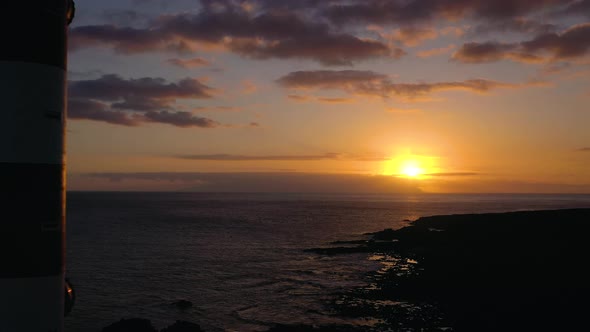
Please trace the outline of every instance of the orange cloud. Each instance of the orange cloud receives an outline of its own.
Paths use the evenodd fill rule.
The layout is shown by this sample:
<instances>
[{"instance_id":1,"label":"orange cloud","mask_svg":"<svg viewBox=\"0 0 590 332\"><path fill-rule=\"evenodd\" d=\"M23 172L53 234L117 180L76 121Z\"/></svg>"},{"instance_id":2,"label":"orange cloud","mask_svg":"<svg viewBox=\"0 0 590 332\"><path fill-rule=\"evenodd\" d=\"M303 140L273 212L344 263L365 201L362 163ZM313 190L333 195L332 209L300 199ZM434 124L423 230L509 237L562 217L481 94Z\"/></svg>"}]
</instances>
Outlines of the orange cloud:
<instances>
[{"instance_id":1,"label":"orange cloud","mask_svg":"<svg viewBox=\"0 0 590 332\"><path fill-rule=\"evenodd\" d=\"M301 95L292 95L292 94L287 96L288 98L294 101L301 102L308 101L309 99L309 97Z\"/></svg>"},{"instance_id":2,"label":"orange cloud","mask_svg":"<svg viewBox=\"0 0 590 332\"><path fill-rule=\"evenodd\" d=\"M393 34L393 38L407 46L413 47L418 45L427 40L435 39L438 35L435 29L428 28L408 27L404 27L399 29L394 30Z\"/></svg>"},{"instance_id":3,"label":"orange cloud","mask_svg":"<svg viewBox=\"0 0 590 332\"><path fill-rule=\"evenodd\" d=\"M354 102L354 99L350 98L334 98L321 97L317 98L317 100L323 103L334 104L351 103Z\"/></svg>"},{"instance_id":4,"label":"orange cloud","mask_svg":"<svg viewBox=\"0 0 590 332\"><path fill-rule=\"evenodd\" d=\"M466 27L458 27L448 26L450 27L446 27L440 30L441 35L445 36L449 35L453 35L456 37L462 37L466 32Z\"/></svg>"},{"instance_id":5,"label":"orange cloud","mask_svg":"<svg viewBox=\"0 0 590 332\"><path fill-rule=\"evenodd\" d=\"M244 94L252 94L258 91L258 86L252 81L248 80L244 80L241 82L242 86L241 93Z\"/></svg>"},{"instance_id":6,"label":"orange cloud","mask_svg":"<svg viewBox=\"0 0 590 332\"><path fill-rule=\"evenodd\" d=\"M385 29L379 26L373 25L369 25L366 30L375 32L383 39L387 40L392 48L394 44L401 44L412 47L416 46L427 40L435 39L438 35L437 31L431 28L427 27L410 26L394 29L390 31L385 31Z\"/></svg>"}]
</instances>

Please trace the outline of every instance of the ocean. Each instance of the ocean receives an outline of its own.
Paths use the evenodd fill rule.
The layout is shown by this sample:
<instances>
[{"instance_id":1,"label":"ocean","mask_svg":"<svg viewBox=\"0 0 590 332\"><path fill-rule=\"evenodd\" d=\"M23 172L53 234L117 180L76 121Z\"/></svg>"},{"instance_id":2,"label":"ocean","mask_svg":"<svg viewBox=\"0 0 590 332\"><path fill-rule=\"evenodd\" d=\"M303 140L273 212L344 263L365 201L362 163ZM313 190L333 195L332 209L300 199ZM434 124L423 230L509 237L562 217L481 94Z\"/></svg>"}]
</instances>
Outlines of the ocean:
<instances>
[{"instance_id":1,"label":"ocean","mask_svg":"<svg viewBox=\"0 0 590 332\"><path fill-rule=\"evenodd\" d=\"M397 229L420 217L433 215L590 207L590 195L530 195L518 194L447 195L437 194L396 195L178 193L69 192L67 207L67 276L75 287L77 298L73 312L65 319L66 331L96 331L122 318L140 317L150 319L156 328L163 328L180 319L198 323L205 331L264 331L276 324L323 324L338 323L367 324L339 318L324 305L338 292L365 285L367 273L377 270L380 263L370 259L367 254L324 256L304 251L310 248L325 246L334 241L366 239L365 233L391 228ZM179 299L193 302L192 308L182 310L171 304Z\"/></svg>"}]
</instances>

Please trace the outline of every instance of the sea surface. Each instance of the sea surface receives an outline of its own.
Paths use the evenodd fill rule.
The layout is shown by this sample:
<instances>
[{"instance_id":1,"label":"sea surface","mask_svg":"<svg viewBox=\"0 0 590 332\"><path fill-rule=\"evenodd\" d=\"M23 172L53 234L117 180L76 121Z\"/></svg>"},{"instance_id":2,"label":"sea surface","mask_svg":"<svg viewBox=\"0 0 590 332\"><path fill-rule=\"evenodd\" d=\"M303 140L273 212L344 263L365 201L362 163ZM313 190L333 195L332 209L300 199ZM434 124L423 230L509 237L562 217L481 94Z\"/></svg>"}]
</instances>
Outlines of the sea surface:
<instances>
[{"instance_id":1,"label":"sea surface","mask_svg":"<svg viewBox=\"0 0 590 332\"><path fill-rule=\"evenodd\" d=\"M370 260L367 254L321 256L303 250L327 245L333 241L366 239L365 233L391 228L397 229L422 216L447 214L590 207L590 195L448 195L430 194L408 195L357 195L176 193L69 192L68 196L67 237L67 276L75 286L77 299L74 309L66 319L66 331L96 331L122 318L140 317L150 319L157 328L163 328L180 319L198 323L207 331L263 331L277 323L294 324L365 323L348 321L333 315L325 305L336 292L366 285L366 274L378 268L378 262ZM170 303L182 299L192 301L193 307L182 311Z\"/></svg>"}]
</instances>

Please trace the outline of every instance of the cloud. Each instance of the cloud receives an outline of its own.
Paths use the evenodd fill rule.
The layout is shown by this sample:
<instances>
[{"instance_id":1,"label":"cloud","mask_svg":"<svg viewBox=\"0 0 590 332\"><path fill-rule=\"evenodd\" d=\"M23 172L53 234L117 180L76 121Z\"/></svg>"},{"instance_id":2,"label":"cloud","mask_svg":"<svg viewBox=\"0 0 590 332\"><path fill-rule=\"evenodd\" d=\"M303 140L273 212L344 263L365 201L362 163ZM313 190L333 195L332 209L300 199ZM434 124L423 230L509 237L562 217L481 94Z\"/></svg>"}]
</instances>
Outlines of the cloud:
<instances>
[{"instance_id":1,"label":"cloud","mask_svg":"<svg viewBox=\"0 0 590 332\"><path fill-rule=\"evenodd\" d=\"M114 102L110 104L111 108L114 109L134 111L148 111L165 110L169 110L173 108L170 104L170 100L164 99L145 98L132 96L130 96L118 102Z\"/></svg>"},{"instance_id":2,"label":"cloud","mask_svg":"<svg viewBox=\"0 0 590 332\"><path fill-rule=\"evenodd\" d=\"M590 53L590 23L575 25L560 33L553 32L540 34L532 39L518 43L511 43L489 42L479 43L473 42L464 44L453 56L454 60L465 63L473 63L492 62L507 59L520 62L531 63L535 63L565 60L584 56Z\"/></svg>"},{"instance_id":3,"label":"cloud","mask_svg":"<svg viewBox=\"0 0 590 332\"><path fill-rule=\"evenodd\" d=\"M297 95L290 94L292 95L288 95L287 97L292 100L298 102L304 102L309 100L309 96Z\"/></svg>"},{"instance_id":4,"label":"cloud","mask_svg":"<svg viewBox=\"0 0 590 332\"><path fill-rule=\"evenodd\" d=\"M378 34L381 39L387 40L391 49L395 49L399 52L398 57L406 55L406 52L401 49L396 47L395 45L403 45L409 47L414 47L428 40L435 39L438 35L438 31L429 27L417 26L412 25L394 29L392 30L388 30L381 26L375 25L368 25L367 30Z\"/></svg>"},{"instance_id":5,"label":"cloud","mask_svg":"<svg viewBox=\"0 0 590 332\"><path fill-rule=\"evenodd\" d=\"M102 16L105 20L110 22L114 24L125 24L141 22L146 21L148 17L134 10L111 9L107 9L103 11Z\"/></svg>"},{"instance_id":6,"label":"cloud","mask_svg":"<svg viewBox=\"0 0 590 332\"><path fill-rule=\"evenodd\" d=\"M452 82L418 83L408 83L390 84L386 87L389 92L397 95L413 97L427 94L438 91L453 90L459 90L483 93L499 88L513 88L518 86L514 84L495 81L482 79L473 79L469 80Z\"/></svg>"},{"instance_id":7,"label":"cloud","mask_svg":"<svg viewBox=\"0 0 590 332\"><path fill-rule=\"evenodd\" d=\"M73 81L69 83L68 90L69 95L75 98L92 98L115 101L119 100L136 99L148 101L161 99L194 98L200 99L212 97L213 89L197 80L190 78L183 79L176 83L169 83L165 80L161 78L146 77L137 79L126 79L114 74L107 74L97 79Z\"/></svg>"},{"instance_id":8,"label":"cloud","mask_svg":"<svg viewBox=\"0 0 590 332\"><path fill-rule=\"evenodd\" d=\"M531 40L524 42L521 44L524 49L529 52L536 52L545 51L550 53L554 59L564 59L586 55L590 49L590 23L576 25L571 27L560 34L556 33L550 33L542 34Z\"/></svg>"},{"instance_id":9,"label":"cloud","mask_svg":"<svg viewBox=\"0 0 590 332\"><path fill-rule=\"evenodd\" d=\"M440 177L459 177L472 176L476 176L481 175L481 174L474 172L441 172L437 173L429 173L423 174L427 176Z\"/></svg>"},{"instance_id":10,"label":"cloud","mask_svg":"<svg viewBox=\"0 0 590 332\"><path fill-rule=\"evenodd\" d=\"M124 79L116 75L104 75L98 79L88 80L71 81L68 86L68 102L69 116L73 119L81 119L98 121L127 126L136 126L142 123L151 122L168 124L180 127L197 127L210 128L220 125L216 122L206 118L194 116L189 112L180 112L174 111L176 99L202 99L211 97L213 89L194 79L189 78L183 79L176 83L168 83L164 79L147 77L136 79Z\"/></svg>"},{"instance_id":11,"label":"cloud","mask_svg":"<svg viewBox=\"0 0 590 332\"><path fill-rule=\"evenodd\" d=\"M236 107L232 106L218 106L204 107L201 106L193 108L194 111L205 112L234 112L241 111L241 108Z\"/></svg>"},{"instance_id":12,"label":"cloud","mask_svg":"<svg viewBox=\"0 0 590 332\"><path fill-rule=\"evenodd\" d=\"M99 121L114 124L128 126L136 126L140 124L140 120L124 112L112 111L109 104L108 104L93 100L73 99L68 100L68 118L76 120L88 120Z\"/></svg>"},{"instance_id":13,"label":"cloud","mask_svg":"<svg viewBox=\"0 0 590 332\"><path fill-rule=\"evenodd\" d=\"M192 155L183 155L177 157L181 159L197 160L220 161L306 161L329 160L335 160L339 159L343 156L338 153L324 153L326 154L314 155L269 155L253 156L243 155L221 154Z\"/></svg>"},{"instance_id":14,"label":"cloud","mask_svg":"<svg viewBox=\"0 0 590 332\"><path fill-rule=\"evenodd\" d=\"M590 152L590 147L584 147L579 149L576 151L583 152Z\"/></svg>"},{"instance_id":15,"label":"cloud","mask_svg":"<svg viewBox=\"0 0 590 332\"><path fill-rule=\"evenodd\" d=\"M211 128L219 126L219 123L207 118L195 116L188 112L181 111L175 112L163 111L155 112L151 111L144 114L145 121L151 122L168 124L179 127L185 128L192 127Z\"/></svg>"},{"instance_id":16,"label":"cloud","mask_svg":"<svg viewBox=\"0 0 590 332\"><path fill-rule=\"evenodd\" d=\"M258 91L258 87L255 82L254 82L250 80L243 80L241 83L242 86L241 93L247 95L255 93Z\"/></svg>"},{"instance_id":17,"label":"cloud","mask_svg":"<svg viewBox=\"0 0 590 332\"><path fill-rule=\"evenodd\" d=\"M140 5L146 4L152 2L159 2L164 0L133 0L131 1L135 4L142 4Z\"/></svg>"},{"instance_id":18,"label":"cloud","mask_svg":"<svg viewBox=\"0 0 590 332\"><path fill-rule=\"evenodd\" d=\"M326 66L349 66L358 61L373 58L391 56L398 58L403 54L397 51L392 53L387 46L377 41L361 39L351 35L342 34L340 35L311 35L301 38L270 42L262 42L256 39L245 39L232 41L229 46L232 51L243 56L255 59L265 59L276 58L287 59L291 58L312 59L317 61Z\"/></svg>"},{"instance_id":19,"label":"cloud","mask_svg":"<svg viewBox=\"0 0 590 332\"><path fill-rule=\"evenodd\" d=\"M453 54L452 59L464 63L481 63L494 62L507 59L528 63L535 63L544 62L544 58L530 53L523 53L518 51L519 47L515 44L495 42L489 42L481 43L471 42L463 45L458 51Z\"/></svg>"},{"instance_id":20,"label":"cloud","mask_svg":"<svg viewBox=\"0 0 590 332\"><path fill-rule=\"evenodd\" d=\"M372 82L379 82L386 79L386 75L376 73L372 71L344 70L339 71L325 70L317 70L315 71L300 71L292 72L278 79L277 82L284 87L293 88L325 88Z\"/></svg>"},{"instance_id":21,"label":"cloud","mask_svg":"<svg viewBox=\"0 0 590 332\"><path fill-rule=\"evenodd\" d=\"M165 15L155 20L150 28L141 29L108 25L81 26L71 30L71 51L86 47L104 46L109 47L122 54L153 51L166 51L187 52L195 49L195 44L218 46L245 57L257 59L279 58L284 59L296 58L314 60L326 65L350 65L354 62L377 57L391 56L395 57L402 56L400 50L392 50L386 45L378 41L355 36L349 33L333 31L329 25L316 21L307 20L300 15L283 11L272 11L257 13L245 10L240 6L223 3L216 5L212 4L204 5L200 12Z\"/></svg>"},{"instance_id":22,"label":"cloud","mask_svg":"<svg viewBox=\"0 0 590 332\"><path fill-rule=\"evenodd\" d=\"M431 28L418 27L414 26L407 26L409 27L404 27L393 30L392 34L388 36L392 40L404 44L405 46L414 47L418 45L427 40L435 39L438 35L437 31Z\"/></svg>"},{"instance_id":23,"label":"cloud","mask_svg":"<svg viewBox=\"0 0 590 332\"><path fill-rule=\"evenodd\" d=\"M446 54L452 51L456 46L457 45L451 44L445 47L431 49L420 51L416 55L421 58L426 58L444 54Z\"/></svg>"},{"instance_id":24,"label":"cloud","mask_svg":"<svg viewBox=\"0 0 590 332\"><path fill-rule=\"evenodd\" d=\"M284 87L292 89L316 89L337 90L356 95L388 97L394 96L411 99L426 96L434 92L450 90L460 90L480 93L484 93L499 88L515 88L523 85L500 82L482 79L475 79L453 82L415 83L393 83L388 76L369 71L356 71L352 70L336 71L319 70L317 71L302 71L292 72L278 79L277 82Z\"/></svg>"},{"instance_id":25,"label":"cloud","mask_svg":"<svg viewBox=\"0 0 590 332\"><path fill-rule=\"evenodd\" d=\"M453 56L453 59L465 63L477 63L498 61L505 58L505 52L514 49L514 45L510 44L495 42L489 42L481 43L472 42L464 44Z\"/></svg>"},{"instance_id":26,"label":"cloud","mask_svg":"<svg viewBox=\"0 0 590 332\"><path fill-rule=\"evenodd\" d=\"M448 36L450 35L456 37L461 37L465 35L466 31L469 27L467 26L462 26L464 27L458 26L448 26L439 30L440 34L444 36Z\"/></svg>"},{"instance_id":27,"label":"cloud","mask_svg":"<svg viewBox=\"0 0 590 332\"><path fill-rule=\"evenodd\" d=\"M535 34L552 32L558 29L558 25L521 17L517 17L513 18L508 18L503 20L491 21L485 22L475 27L474 33L479 34L486 34L494 32L508 32L529 33L533 33Z\"/></svg>"},{"instance_id":28,"label":"cloud","mask_svg":"<svg viewBox=\"0 0 590 332\"><path fill-rule=\"evenodd\" d=\"M258 192L277 193L299 193L303 192L310 193L420 193L420 189L416 187L416 183L390 176L377 176L350 174L326 174L285 172L263 173L182 173L155 172L151 173L103 173L69 174L69 189L78 190L87 188L107 190L164 190L208 192L252 192L253 188Z\"/></svg>"},{"instance_id":29,"label":"cloud","mask_svg":"<svg viewBox=\"0 0 590 332\"><path fill-rule=\"evenodd\" d=\"M273 0L259 0L253 2L257 3L261 7L266 10L295 11L309 11L316 12L320 9L325 7L330 3L323 0L283 0L279 1Z\"/></svg>"},{"instance_id":30,"label":"cloud","mask_svg":"<svg viewBox=\"0 0 590 332\"><path fill-rule=\"evenodd\" d=\"M436 192L480 193L588 193L590 186L586 184L542 183L518 181L506 181L473 177L450 179L441 177L431 180L437 182L413 181L392 176L377 176L353 174L333 174L299 173L291 172L231 173L163 172L129 173L114 172L110 173L68 173L68 190L139 191L176 191L199 192L252 192L254 187L256 192L271 193L388 193L416 194L422 192L418 186L429 187L429 183L437 188Z\"/></svg>"},{"instance_id":31,"label":"cloud","mask_svg":"<svg viewBox=\"0 0 590 332\"><path fill-rule=\"evenodd\" d=\"M590 0L580 0L578 1L571 1L569 5L565 8L556 12L556 14L560 15L561 16L566 16L573 15L571 16L580 15L585 16L590 18Z\"/></svg>"},{"instance_id":32,"label":"cloud","mask_svg":"<svg viewBox=\"0 0 590 332\"><path fill-rule=\"evenodd\" d=\"M182 44L172 40L168 34L160 30L145 29L128 27L122 27L104 24L106 25L92 25L76 27L70 30L68 41L68 47L70 51L76 51L84 48L100 46L108 46L113 48L117 53L126 54L131 54L163 49L176 50L178 51L187 50Z\"/></svg>"},{"instance_id":33,"label":"cloud","mask_svg":"<svg viewBox=\"0 0 590 332\"><path fill-rule=\"evenodd\" d=\"M175 158L191 160L222 161L317 161L322 160L345 161L368 161L372 162L379 161L386 161L390 158L376 155L357 155L331 152L329 153L301 155L247 155L225 154L208 154L186 155L180 155Z\"/></svg>"},{"instance_id":34,"label":"cloud","mask_svg":"<svg viewBox=\"0 0 590 332\"><path fill-rule=\"evenodd\" d=\"M88 47L107 47L121 54L158 51L186 53L209 48L228 51L250 59L302 59L315 61L327 66L349 66L361 61L376 58L399 58L407 54L399 45L416 46L427 40L443 35L455 34L459 38L471 22L477 25L471 29L477 34L497 32L515 32L540 35L554 33L558 26L546 19L567 16L590 16L590 1L556 0L422 0L387 1L381 0L333 0L329 1L309 0L302 1L240 0L200 1L199 11L165 14L145 22L144 27L124 26L143 18L133 10L113 12L111 20L121 25L109 24L80 26L70 29L70 47L73 51ZM525 56L530 52L517 51L498 58L529 62L536 60ZM369 26L381 35L378 39L370 39L358 26ZM170 63L180 66L195 66L200 64L172 58ZM440 24L447 25L461 20L466 24L459 27L432 28ZM544 50L550 53L557 46L553 45ZM572 49L570 43L568 47L558 46L561 50Z\"/></svg>"},{"instance_id":35,"label":"cloud","mask_svg":"<svg viewBox=\"0 0 590 332\"><path fill-rule=\"evenodd\" d=\"M69 80L76 79L86 79L90 78L104 75L104 72L101 70L97 70L77 71L72 71L68 70L67 75L67 76Z\"/></svg>"},{"instance_id":36,"label":"cloud","mask_svg":"<svg viewBox=\"0 0 590 332\"><path fill-rule=\"evenodd\" d=\"M427 21L431 19L435 10L434 6L431 5L432 1L428 1L429 3L421 6L414 1L409 1L405 7L400 2L386 1L379 2L375 0L363 1L352 1L347 4L343 3L331 6L325 10L325 16L338 24L365 24L369 23L380 24L386 24L392 22L399 22L404 23L422 21Z\"/></svg>"},{"instance_id":37,"label":"cloud","mask_svg":"<svg viewBox=\"0 0 590 332\"><path fill-rule=\"evenodd\" d=\"M542 11L555 6L560 6L570 2L570 0L498 0L494 1L478 0L473 1L464 1L464 3L469 3L472 11L479 17L493 19L503 19L507 17L517 17Z\"/></svg>"},{"instance_id":38,"label":"cloud","mask_svg":"<svg viewBox=\"0 0 590 332\"><path fill-rule=\"evenodd\" d=\"M203 58L199 57L194 57L196 58L184 59L176 58L168 59L166 62L172 65L183 68L192 68L205 66L209 66L211 63L207 60Z\"/></svg>"},{"instance_id":39,"label":"cloud","mask_svg":"<svg viewBox=\"0 0 590 332\"><path fill-rule=\"evenodd\" d=\"M410 24L452 19L456 20L469 18L493 21L524 16L570 3L570 0L497 0L493 1L481 0L419 0L397 1L367 0L351 0L349 1L334 1L333 5L324 7L323 12L324 16L339 24Z\"/></svg>"},{"instance_id":40,"label":"cloud","mask_svg":"<svg viewBox=\"0 0 590 332\"><path fill-rule=\"evenodd\" d=\"M179 37L194 41L219 42L228 38L258 38L270 40L283 40L289 38L302 38L311 33L325 35L329 34L329 28L326 24L308 22L295 14L283 12L265 12L253 15L234 7L216 10L206 7L198 13L190 13L162 16L156 23L157 29Z\"/></svg>"},{"instance_id":41,"label":"cloud","mask_svg":"<svg viewBox=\"0 0 590 332\"><path fill-rule=\"evenodd\" d=\"M348 98L332 98L324 97L321 97L317 98L317 100L322 103L331 104L337 104L350 103L354 101L354 99Z\"/></svg>"}]
</instances>

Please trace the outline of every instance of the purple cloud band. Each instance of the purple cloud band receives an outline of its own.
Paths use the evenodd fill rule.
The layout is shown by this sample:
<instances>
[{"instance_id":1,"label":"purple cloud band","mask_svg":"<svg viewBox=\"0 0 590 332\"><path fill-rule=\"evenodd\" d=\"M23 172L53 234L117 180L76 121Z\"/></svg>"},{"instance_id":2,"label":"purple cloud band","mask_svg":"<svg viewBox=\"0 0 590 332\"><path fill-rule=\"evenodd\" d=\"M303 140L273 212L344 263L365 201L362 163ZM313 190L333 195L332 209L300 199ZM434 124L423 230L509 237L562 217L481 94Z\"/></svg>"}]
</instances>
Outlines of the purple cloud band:
<instances>
[{"instance_id":1,"label":"purple cloud band","mask_svg":"<svg viewBox=\"0 0 590 332\"><path fill-rule=\"evenodd\" d=\"M187 78L175 83L170 83L160 78L154 78L124 79L119 76L112 75L104 75L98 79L73 81L69 82L68 116L73 119L81 119L97 121L127 126L137 126L143 123L159 123L168 124L179 127L193 127L210 128L220 125L211 119L195 116L189 112L173 110L177 99L203 99L211 97L213 89L195 79Z\"/></svg>"},{"instance_id":2,"label":"purple cloud band","mask_svg":"<svg viewBox=\"0 0 590 332\"><path fill-rule=\"evenodd\" d=\"M465 63L477 63L492 62L507 59L520 62L539 62L561 60L584 56L590 53L590 23L587 23L574 26L560 33L552 32L540 34L529 40L517 43L484 42L480 43L473 42L464 44L453 56L454 60Z\"/></svg>"},{"instance_id":3,"label":"purple cloud band","mask_svg":"<svg viewBox=\"0 0 590 332\"><path fill-rule=\"evenodd\" d=\"M317 89L338 90L343 92L352 94L385 97L395 96L405 98L415 98L425 96L438 91L451 90L461 90L480 93L484 93L499 88L516 88L523 85L495 81L482 79L474 79L462 81L456 81L425 83L398 83L392 82L390 78L385 75L370 71L364 71L348 70L340 71L319 70L315 71L300 71L292 72L278 79L277 83L284 87L294 89Z\"/></svg>"}]
</instances>

